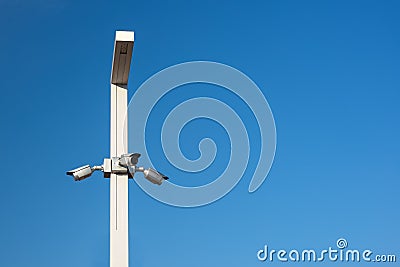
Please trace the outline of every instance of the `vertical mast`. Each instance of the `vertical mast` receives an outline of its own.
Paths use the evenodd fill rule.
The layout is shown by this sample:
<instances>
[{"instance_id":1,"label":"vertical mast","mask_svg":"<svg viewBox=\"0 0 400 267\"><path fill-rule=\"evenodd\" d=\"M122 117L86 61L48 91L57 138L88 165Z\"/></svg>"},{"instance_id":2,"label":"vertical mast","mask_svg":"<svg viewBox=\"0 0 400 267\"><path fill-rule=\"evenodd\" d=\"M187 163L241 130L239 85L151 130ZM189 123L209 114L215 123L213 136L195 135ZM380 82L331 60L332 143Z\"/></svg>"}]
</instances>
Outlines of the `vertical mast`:
<instances>
[{"instance_id":1,"label":"vertical mast","mask_svg":"<svg viewBox=\"0 0 400 267\"><path fill-rule=\"evenodd\" d=\"M115 38L113 62L111 80L111 112L110 141L110 157L118 157L128 152L127 143L127 127L124 127L127 120L127 86L132 55L134 36L134 32L117 31ZM128 174L111 174L110 179L110 267L129 267L128 212Z\"/></svg>"}]
</instances>

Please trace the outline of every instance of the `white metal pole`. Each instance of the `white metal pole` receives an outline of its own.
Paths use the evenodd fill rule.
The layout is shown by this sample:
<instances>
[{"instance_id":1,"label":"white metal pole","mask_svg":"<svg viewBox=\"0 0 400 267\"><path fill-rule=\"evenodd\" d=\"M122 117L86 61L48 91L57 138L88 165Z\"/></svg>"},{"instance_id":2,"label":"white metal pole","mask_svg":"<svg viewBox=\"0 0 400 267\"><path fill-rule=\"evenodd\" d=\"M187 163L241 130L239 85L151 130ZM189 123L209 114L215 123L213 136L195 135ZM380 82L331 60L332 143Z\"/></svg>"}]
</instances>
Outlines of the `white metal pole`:
<instances>
[{"instance_id":1,"label":"white metal pole","mask_svg":"<svg viewBox=\"0 0 400 267\"><path fill-rule=\"evenodd\" d=\"M110 267L128 267L129 256L128 241L128 176L125 174L111 174L110 181ZM111 85L111 144L110 149L111 153L111 157L121 156L122 154L127 153L127 146L123 139L124 134L123 133L124 129L123 125L127 107L127 91L126 89L116 85Z\"/></svg>"},{"instance_id":2,"label":"white metal pole","mask_svg":"<svg viewBox=\"0 0 400 267\"><path fill-rule=\"evenodd\" d=\"M110 157L119 157L123 154L127 153L127 127L123 127L126 121L127 111L127 85L129 74L134 38L134 32L127 32L117 31L115 40L111 82L111 113L110 142ZM124 174L111 174L110 179L110 267L129 267L128 212L128 175Z\"/></svg>"}]
</instances>

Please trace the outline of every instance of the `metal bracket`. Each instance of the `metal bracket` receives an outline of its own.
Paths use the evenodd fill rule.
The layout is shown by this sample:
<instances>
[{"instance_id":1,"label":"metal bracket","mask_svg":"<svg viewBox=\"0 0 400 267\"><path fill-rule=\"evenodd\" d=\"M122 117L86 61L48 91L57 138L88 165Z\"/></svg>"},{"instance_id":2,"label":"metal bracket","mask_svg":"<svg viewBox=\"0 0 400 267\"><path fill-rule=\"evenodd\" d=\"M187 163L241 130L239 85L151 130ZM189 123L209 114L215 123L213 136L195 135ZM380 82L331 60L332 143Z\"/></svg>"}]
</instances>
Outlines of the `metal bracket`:
<instances>
[{"instance_id":1,"label":"metal bracket","mask_svg":"<svg viewBox=\"0 0 400 267\"><path fill-rule=\"evenodd\" d=\"M138 153L132 153L128 154L124 154L120 156L122 157L114 157L110 159L104 159L103 166L104 178L110 178L111 173L112 174L128 174L128 178L133 178L134 173L135 173L137 168L136 165L138 163L138 159L141 155Z\"/></svg>"}]
</instances>

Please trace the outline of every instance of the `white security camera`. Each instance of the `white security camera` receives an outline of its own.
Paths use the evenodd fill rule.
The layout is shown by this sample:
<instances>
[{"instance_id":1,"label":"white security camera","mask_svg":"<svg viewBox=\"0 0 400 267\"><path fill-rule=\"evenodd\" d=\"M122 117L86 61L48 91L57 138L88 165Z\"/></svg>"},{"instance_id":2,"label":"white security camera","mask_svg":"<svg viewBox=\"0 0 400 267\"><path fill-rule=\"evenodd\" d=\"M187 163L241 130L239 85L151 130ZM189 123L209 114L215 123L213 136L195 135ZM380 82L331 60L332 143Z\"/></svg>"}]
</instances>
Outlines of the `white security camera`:
<instances>
[{"instance_id":1,"label":"white security camera","mask_svg":"<svg viewBox=\"0 0 400 267\"><path fill-rule=\"evenodd\" d=\"M86 178L87 178L92 175L93 171L93 169L89 166L91 165L87 165L80 167L73 170L67 172L66 174L69 175L73 176L75 181L80 181Z\"/></svg>"},{"instance_id":2,"label":"white security camera","mask_svg":"<svg viewBox=\"0 0 400 267\"><path fill-rule=\"evenodd\" d=\"M121 156L119 164L122 166L127 167L132 166L136 166L137 162L138 164L138 158L142 155L138 153L130 153L128 154L124 154Z\"/></svg>"},{"instance_id":3,"label":"white security camera","mask_svg":"<svg viewBox=\"0 0 400 267\"><path fill-rule=\"evenodd\" d=\"M161 173L160 173L155 170L151 168L147 168L149 169L143 170L144 176L146 179L155 184L161 185L164 180L168 180L169 178Z\"/></svg>"}]
</instances>

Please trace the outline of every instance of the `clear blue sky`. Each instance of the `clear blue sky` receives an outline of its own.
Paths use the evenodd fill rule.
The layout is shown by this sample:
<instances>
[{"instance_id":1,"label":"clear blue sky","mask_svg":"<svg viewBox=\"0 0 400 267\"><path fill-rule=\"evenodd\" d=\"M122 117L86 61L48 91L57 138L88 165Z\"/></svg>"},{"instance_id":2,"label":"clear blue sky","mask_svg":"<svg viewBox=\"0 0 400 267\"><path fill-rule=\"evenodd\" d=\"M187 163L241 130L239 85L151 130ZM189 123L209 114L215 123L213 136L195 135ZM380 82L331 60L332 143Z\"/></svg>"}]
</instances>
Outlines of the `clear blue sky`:
<instances>
[{"instance_id":1,"label":"clear blue sky","mask_svg":"<svg viewBox=\"0 0 400 267\"><path fill-rule=\"evenodd\" d=\"M118 29L134 30L136 35L133 64L129 88L129 97L149 77L164 68L182 62L196 60L210 60L230 65L246 73L262 90L272 109L276 122L278 143L274 164L265 183L253 195L246 192L252 175L247 174L233 191L214 204L198 208L186 209L168 206L149 197L132 180L130 184L130 266L231 266L280 266L284 263L258 262L256 252L265 245L278 249L334 248L337 238L346 237L350 248L369 249L383 253L399 253L400 221L399 209L400 199L400 104L400 5L398 1L156 1L0 0L0 77L1 83L0 112L1 182L0 189L0 266L33 266L50 267L109 266L108 207L109 188L107 180L98 174L78 184L65 175L65 171L84 163L99 164L109 153L109 84L114 33ZM183 151L190 156L197 154L197 146L188 141ZM213 131L215 125L200 121L197 127ZM343 264L326 262L319 266L338 266ZM190 135L186 134L181 142L185 144ZM306 263L293 263L300 266L310 266ZM223 168L224 158L217 162Z\"/></svg>"}]
</instances>

